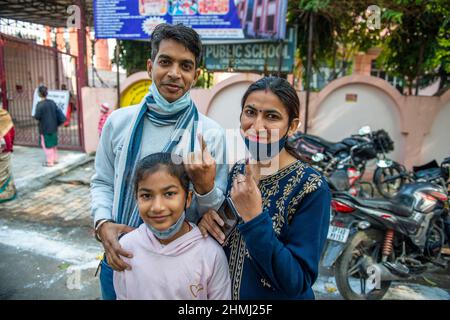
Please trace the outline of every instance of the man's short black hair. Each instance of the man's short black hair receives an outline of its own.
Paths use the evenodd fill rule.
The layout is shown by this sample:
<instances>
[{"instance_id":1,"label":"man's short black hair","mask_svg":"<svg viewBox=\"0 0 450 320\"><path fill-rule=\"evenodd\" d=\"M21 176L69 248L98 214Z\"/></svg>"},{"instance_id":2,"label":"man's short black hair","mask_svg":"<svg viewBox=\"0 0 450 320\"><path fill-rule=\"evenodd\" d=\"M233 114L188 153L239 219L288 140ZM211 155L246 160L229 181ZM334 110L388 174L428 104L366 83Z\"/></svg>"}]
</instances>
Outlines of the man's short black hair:
<instances>
[{"instance_id":1,"label":"man's short black hair","mask_svg":"<svg viewBox=\"0 0 450 320\"><path fill-rule=\"evenodd\" d=\"M195 55L195 67L198 68L202 57L202 45L200 37L198 33L193 29L182 24L173 25L169 24L159 24L154 30L152 34L151 46L152 48L151 56L151 60L154 61L159 50L159 45L162 40L173 40L180 43Z\"/></svg>"}]
</instances>

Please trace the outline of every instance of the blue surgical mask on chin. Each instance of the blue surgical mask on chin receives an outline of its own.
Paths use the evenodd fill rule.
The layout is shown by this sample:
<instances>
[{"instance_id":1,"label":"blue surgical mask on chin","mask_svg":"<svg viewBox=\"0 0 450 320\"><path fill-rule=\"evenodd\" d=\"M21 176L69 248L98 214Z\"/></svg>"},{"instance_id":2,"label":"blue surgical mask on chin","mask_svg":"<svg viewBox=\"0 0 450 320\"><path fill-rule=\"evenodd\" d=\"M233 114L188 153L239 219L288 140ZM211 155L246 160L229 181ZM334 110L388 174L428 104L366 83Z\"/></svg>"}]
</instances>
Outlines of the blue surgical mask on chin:
<instances>
[{"instance_id":1,"label":"blue surgical mask on chin","mask_svg":"<svg viewBox=\"0 0 450 320\"><path fill-rule=\"evenodd\" d=\"M184 210L182 214L179 218L176 222L176 223L171 226L167 229L162 231L156 229L152 226L151 225L146 223L146 225L151 232L159 239L164 240L172 238L173 236L179 232L182 226L185 219L185 212Z\"/></svg>"},{"instance_id":2,"label":"blue surgical mask on chin","mask_svg":"<svg viewBox=\"0 0 450 320\"><path fill-rule=\"evenodd\" d=\"M173 102L169 102L160 94L158 89L154 81L152 83L149 90L155 101L157 106L163 111L167 113L175 113L189 106L191 102L191 99L189 90L180 98Z\"/></svg>"},{"instance_id":3,"label":"blue surgical mask on chin","mask_svg":"<svg viewBox=\"0 0 450 320\"><path fill-rule=\"evenodd\" d=\"M271 159L278 155L285 146L287 139L287 133L279 140L275 142L269 143L264 143L252 141L245 137L241 131L241 135L244 140L247 149L253 158L258 161L266 161Z\"/></svg>"}]
</instances>

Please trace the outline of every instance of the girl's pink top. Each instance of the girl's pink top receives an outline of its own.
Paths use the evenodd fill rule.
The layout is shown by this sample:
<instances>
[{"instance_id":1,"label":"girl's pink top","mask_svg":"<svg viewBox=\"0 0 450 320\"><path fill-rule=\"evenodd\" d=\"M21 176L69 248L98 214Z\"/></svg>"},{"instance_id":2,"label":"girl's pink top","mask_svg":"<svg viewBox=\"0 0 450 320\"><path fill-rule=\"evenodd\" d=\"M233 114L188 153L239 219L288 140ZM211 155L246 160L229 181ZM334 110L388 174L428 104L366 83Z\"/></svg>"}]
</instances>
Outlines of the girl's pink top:
<instances>
[{"instance_id":1,"label":"girl's pink top","mask_svg":"<svg viewBox=\"0 0 450 320\"><path fill-rule=\"evenodd\" d=\"M132 252L133 258L122 257L124 261L132 267L131 271L114 272L114 286L118 300L127 299L176 300L180 299L189 300L215 300L220 299L225 300L231 299L231 293L228 263L222 247L210 237L203 238L198 227L192 224L193 229L188 233L166 245L162 245L144 223L140 227L122 237L120 243L123 249Z\"/></svg>"}]
</instances>

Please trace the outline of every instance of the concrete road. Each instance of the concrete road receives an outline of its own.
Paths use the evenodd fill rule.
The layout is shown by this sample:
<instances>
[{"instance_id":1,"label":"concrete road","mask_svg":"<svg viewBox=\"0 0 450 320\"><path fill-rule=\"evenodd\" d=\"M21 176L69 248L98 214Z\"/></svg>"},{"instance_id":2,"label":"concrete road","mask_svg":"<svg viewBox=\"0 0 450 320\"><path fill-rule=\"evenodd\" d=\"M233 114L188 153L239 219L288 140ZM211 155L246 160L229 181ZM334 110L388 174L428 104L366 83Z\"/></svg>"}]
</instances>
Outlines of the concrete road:
<instances>
[{"instance_id":1,"label":"concrete road","mask_svg":"<svg viewBox=\"0 0 450 320\"><path fill-rule=\"evenodd\" d=\"M0 276L0 299L5 300L14 299L30 299L34 300L45 299L99 299L100 295L98 283L98 277L94 277L102 250L100 246L92 240L89 228L68 226L64 227L46 226L39 224L13 221L5 219L0 219Z\"/></svg>"}]
</instances>

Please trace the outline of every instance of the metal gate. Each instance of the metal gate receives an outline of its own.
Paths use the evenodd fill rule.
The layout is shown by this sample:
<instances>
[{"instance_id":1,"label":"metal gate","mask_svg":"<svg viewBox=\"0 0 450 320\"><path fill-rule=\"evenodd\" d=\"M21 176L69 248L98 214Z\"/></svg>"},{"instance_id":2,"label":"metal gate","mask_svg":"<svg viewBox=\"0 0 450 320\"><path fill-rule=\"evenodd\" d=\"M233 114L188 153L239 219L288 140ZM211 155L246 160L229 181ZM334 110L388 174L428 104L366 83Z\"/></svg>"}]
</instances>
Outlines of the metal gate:
<instances>
[{"instance_id":1,"label":"metal gate","mask_svg":"<svg viewBox=\"0 0 450 320\"><path fill-rule=\"evenodd\" d=\"M16 133L15 144L27 146L38 146L38 133L37 120L31 117L34 91L41 84L47 86L49 90L60 90L63 84L72 94L72 107L70 120L58 128L58 147L62 149L83 150L83 143L81 133L82 122L79 89L77 84L76 69L77 57L60 51L56 49L36 44L28 41L5 35L0 33L0 84L2 88L3 102L11 115L15 126Z\"/></svg>"}]
</instances>

